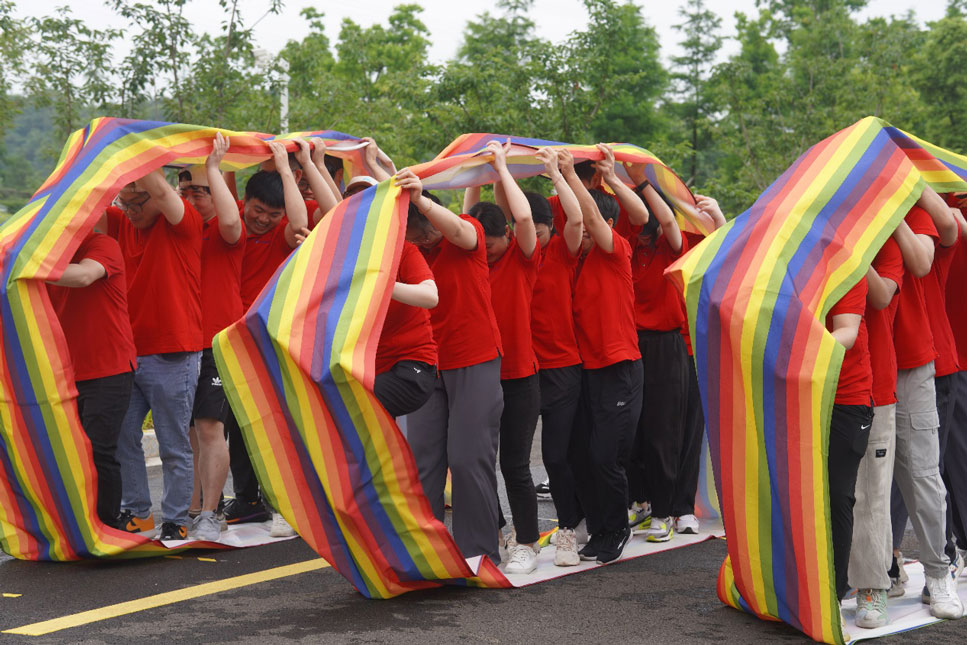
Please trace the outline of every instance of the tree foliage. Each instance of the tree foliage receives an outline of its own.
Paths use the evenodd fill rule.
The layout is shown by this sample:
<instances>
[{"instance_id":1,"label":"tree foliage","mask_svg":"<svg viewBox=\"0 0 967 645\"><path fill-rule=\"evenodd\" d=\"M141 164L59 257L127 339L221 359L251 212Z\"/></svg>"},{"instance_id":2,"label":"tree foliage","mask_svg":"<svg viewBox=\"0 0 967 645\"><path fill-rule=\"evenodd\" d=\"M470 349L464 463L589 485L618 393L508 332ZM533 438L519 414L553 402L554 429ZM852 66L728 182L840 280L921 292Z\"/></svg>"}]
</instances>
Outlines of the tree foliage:
<instances>
[{"instance_id":1,"label":"tree foliage","mask_svg":"<svg viewBox=\"0 0 967 645\"><path fill-rule=\"evenodd\" d=\"M0 0L0 197L14 209L47 174L66 135L96 114L211 124L242 130L280 131L281 92L289 92L289 130L330 128L374 137L400 166L427 160L460 133L489 131L582 143L628 141L653 149L698 191L716 195L730 215L742 211L808 146L870 113L962 153L967 145L967 1L949 0L944 18L924 26L912 15L859 18L867 0L759 0L755 13L721 16L704 0L679 0L678 54L662 60L658 35L641 5L629 0L583 0L586 23L559 43L538 36L534 0L500 0L465 24L458 52L442 65L429 60L430 37L420 4L399 4L384 20L368 25L344 19L333 42L326 34L327 16L312 7L300 12L309 32L266 61L254 50L253 29L264 15L281 10L281 0L218 0L224 17L219 30L205 34L186 12L187 0L104 0L125 24L122 29L104 29L65 8L38 20L18 17L13 0ZM726 31L734 33L727 57L722 54ZM112 54L123 41L127 55L115 59Z\"/></svg>"}]
</instances>

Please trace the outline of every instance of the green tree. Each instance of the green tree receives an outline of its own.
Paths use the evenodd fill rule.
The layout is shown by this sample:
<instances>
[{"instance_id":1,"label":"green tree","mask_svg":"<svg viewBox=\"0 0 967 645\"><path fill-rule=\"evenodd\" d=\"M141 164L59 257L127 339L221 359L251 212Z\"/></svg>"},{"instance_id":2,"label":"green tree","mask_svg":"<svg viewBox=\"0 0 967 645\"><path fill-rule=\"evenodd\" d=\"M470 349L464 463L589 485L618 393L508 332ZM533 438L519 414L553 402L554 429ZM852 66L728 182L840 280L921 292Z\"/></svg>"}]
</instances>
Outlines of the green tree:
<instances>
[{"instance_id":1,"label":"green tree","mask_svg":"<svg viewBox=\"0 0 967 645\"><path fill-rule=\"evenodd\" d=\"M967 56L967 1L949 3L946 17L929 25L930 29L918 59L916 81L927 115L923 136L932 142L962 152L967 152L967 67L964 56Z\"/></svg>"},{"instance_id":2,"label":"green tree","mask_svg":"<svg viewBox=\"0 0 967 645\"><path fill-rule=\"evenodd\" d=\"M708 149L709 141L708 121L715 110L714 95L708 91L707 84L714 62L722 43L722 37L718 34L722 21L718 15L707 9L704 0L689 0L678 12L684 21L675 27L685 38L679 43L684 54L671 58L676 70L673 76L678 92L682 99L676 106L688 136L691 149L689 157L687 183L702 183L699 176L699 155Z\"/></svg>"},{"instance_id":3,"label":"green tree","mask_svg":"<svg viewBox=\"0 0 967 645\"><path fill-rule=\"evenodd\" d=\"M14 3L10 0L0 0L0 139L1 141L13 118L19 111L18 101L10 94L13 83L20 78L24 71L25 53L28 49L30 34L30 26L23 20L13 16Z\"/></svg>"}]
</instances>

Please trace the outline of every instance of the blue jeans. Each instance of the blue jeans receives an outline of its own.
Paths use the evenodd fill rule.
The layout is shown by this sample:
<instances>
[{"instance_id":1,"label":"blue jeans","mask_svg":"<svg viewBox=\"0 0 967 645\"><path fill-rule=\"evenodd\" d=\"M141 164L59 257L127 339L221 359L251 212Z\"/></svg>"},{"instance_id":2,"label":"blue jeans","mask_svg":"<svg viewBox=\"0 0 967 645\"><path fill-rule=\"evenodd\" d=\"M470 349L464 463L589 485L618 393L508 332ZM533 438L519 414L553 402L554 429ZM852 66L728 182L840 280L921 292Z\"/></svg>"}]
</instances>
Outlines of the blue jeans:
<instances>
[{"instance_id":1,"label":"blue jeans","mask_svg":"<svg viewBox=\"0 0 967 645\"><path fill-rule=\"evenodd\" d=\"M142 447L142 425L147 413L151 409L163 470L162 522L171 522L186 527L193 485L192 451L187 435L200 368L201 351L139 356L129 407L123 422L116 455L121 466L122 488L121 510L129 510L139 517L147 517L151 512L151 500L144 454Z\"/></svg>"}]
</instances>

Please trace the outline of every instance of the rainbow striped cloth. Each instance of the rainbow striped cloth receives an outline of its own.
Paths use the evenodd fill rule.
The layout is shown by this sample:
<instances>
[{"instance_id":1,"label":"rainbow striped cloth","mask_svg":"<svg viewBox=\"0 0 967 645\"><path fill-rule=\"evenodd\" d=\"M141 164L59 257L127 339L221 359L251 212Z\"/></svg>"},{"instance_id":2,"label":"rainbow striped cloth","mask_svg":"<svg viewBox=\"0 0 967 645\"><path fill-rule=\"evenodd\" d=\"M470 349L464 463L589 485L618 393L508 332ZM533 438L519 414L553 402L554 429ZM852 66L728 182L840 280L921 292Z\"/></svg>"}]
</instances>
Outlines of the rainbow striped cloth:
<instances>
[{"instance_id":1,"label":"rainbow striped cloth","mask_svg":"<svg viewBox=\"0 0 967 645\"><path fill-rule=\"evenodd\" d=\"M108 528L96 519L93 464L90 445L78 418L72 365L61 328L49 301L45 281L58 279L79 245L121 186L163 165L202 163L210 152L216 128L99 117L70 137L53 172L25 207L0 226L0 333L2 337L0 370L0 548L14 557L30 560L73 560L95 557L128 557L160 555L171 551L145 538ZM241 168L271 157L266 142L272 135L221 131L231 136L231 151L225 160L226 169ZM308 133L336 147L359 139L330 130ZM356 151L333 151L333 154L358 159Z\"/></svg>"},{"instance_id":2,"label":"rainbow striped cloth","mask_svg":"<svg viewBox=\"0 0 967 645\"><path fill-rule=\"evenodd\" d=\"M683 286L729 554L718 575L718 595L725 603L769 620L782 620L821 642L843 643L834 584L826 460L831 412L844 350L824 328L826 312L865 274L871 260L928 184L939 192L967 189L967 158L936 147L870 116L824 140L806 151L747 211L709 237L667 271Z\"/></svg>"}]
</instances>

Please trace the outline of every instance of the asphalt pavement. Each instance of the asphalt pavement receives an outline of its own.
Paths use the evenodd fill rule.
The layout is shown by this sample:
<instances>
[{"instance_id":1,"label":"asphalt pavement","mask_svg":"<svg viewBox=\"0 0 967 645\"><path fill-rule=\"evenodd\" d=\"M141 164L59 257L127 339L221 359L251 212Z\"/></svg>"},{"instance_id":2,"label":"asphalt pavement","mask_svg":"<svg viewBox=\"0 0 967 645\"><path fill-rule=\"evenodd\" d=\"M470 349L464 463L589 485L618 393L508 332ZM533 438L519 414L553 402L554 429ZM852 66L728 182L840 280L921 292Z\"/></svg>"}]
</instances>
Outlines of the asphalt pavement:
<instances>
[{"instance_id":1,"label":"asphalt pavement","mask_svg":"<svg viewBox=\"0 0 967 645\"><path fill-rule=\"evenodd\" d=\"M8 643L407 643L662 643L764 643L809 642L802 634L783 624L765 622L721 604L715 593L716 575L726 552L725 542L716 540L652 555L520 589L488 590L449 587L407 594L391 600L366 600L332 569L326 567L300 539L234 551L190 551L173 558L109 562L57 563L19 562L0 554L0 645ZM932 626L878 641L885 643L967 643L967 620ZM1 633L8 630L63 617L59 630L41 636ZM543 529L553 525L553 504L541 501L539 511ZM160 467L149 468L156 504L160 496ZM94 621L75 626L79 613L101 609ZM532 461L535 478L543 476L537 440ZM908 530L906 552L915 557L916 547ZM118 603L128 603L129 614L119 615ZM270 580L279 570L290 575Z\"/></svg>"}]
</instances>

